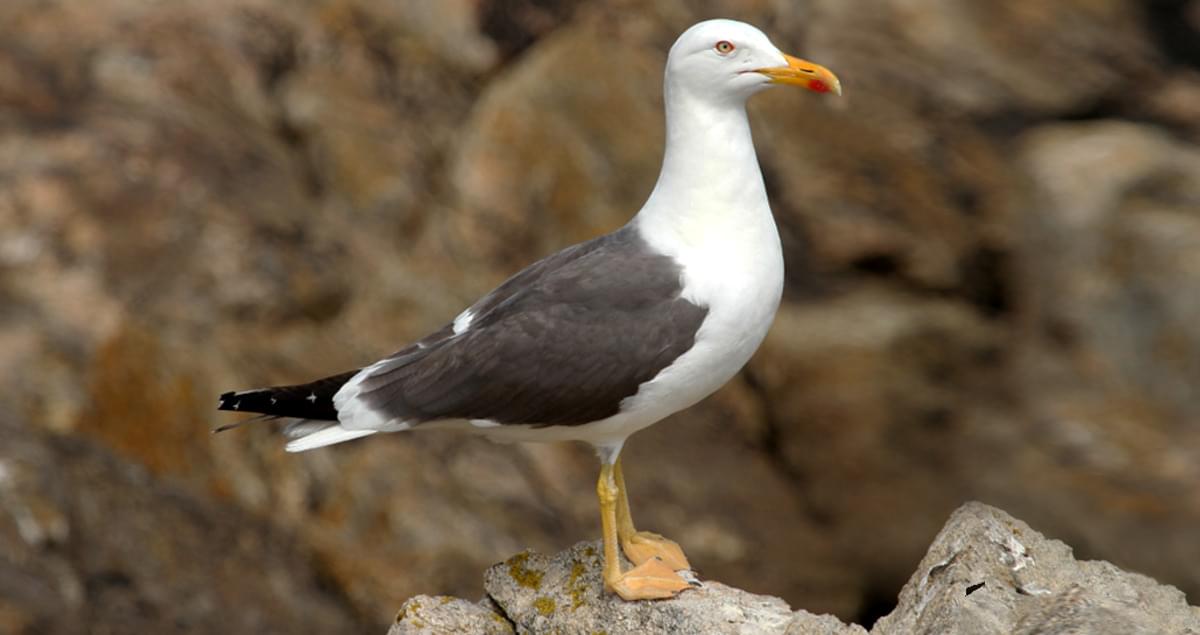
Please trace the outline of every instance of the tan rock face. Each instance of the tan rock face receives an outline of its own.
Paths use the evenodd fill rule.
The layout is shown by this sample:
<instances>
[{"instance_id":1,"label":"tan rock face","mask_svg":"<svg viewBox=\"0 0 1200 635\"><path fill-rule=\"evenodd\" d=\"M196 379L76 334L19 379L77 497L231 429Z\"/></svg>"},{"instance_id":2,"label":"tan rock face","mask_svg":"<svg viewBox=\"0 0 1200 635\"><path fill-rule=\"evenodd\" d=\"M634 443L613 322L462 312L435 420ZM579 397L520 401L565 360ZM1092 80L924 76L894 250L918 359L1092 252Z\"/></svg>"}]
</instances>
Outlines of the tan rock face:
<instances>
[{"instance_id":1,"label":"tan rock face","mask_svg":"<svg viewBox=\"0 0 1200 635\"><path fill-rule=\"evenodd\" d=\"M615 41L609 29L583 27L563 31L545 40L481 96L452 162L452 174L458 194L456 212L442 220L456 229L455 238L471 248L471 256L502 270L514 271L528 263L529 254L555 252L564 240L575 243L623 225L651 189L662 154L661 98L662 52L648 38L631 35Z\"/></svg>"},{"instance_id":2,"label":"tan rock face","mask_svg":"<svg viewBox=\"0 0 1200 635\"><path fill-rule=\"evenodd\" d=\"M308 548L292 532L223 502L183 490L88 440L64 437L31 428L0 412L0 555L0 629L7 633L257 632L323 633L362 629L364 623L336 592L323 588Z\"/></svg>"},{"instance_id":3,"label":"tan rock face","mask_svg":"<svg viewBox=\"0 0 1200 635\"><path fill-rule=\"evenodd\" d=\"M337 630L388 620L398 599L421 593L479 594L478 570L528 546L548 553L595 534L594 461L585 448L502 446L445 433L386 438L290 457L267 426L211 437L212 398L224 389L300 381L367 363L441 323L524 263L625 222L650 190L661 154L661 64L676 33L699 18L724 15L760 24L781 47L829 65L844 79L843 100L775 90L750 104L756 142L787 254L788 292L774 331L747 371L711 400L636 437L625 454L638 523L678 538L706 575L816 611L863 619L883 613L947 513L968 497L995 501L1080 549L1199 593L1200 467L1200 340L1197 335L1200 184L1191 13L1130 0L974 3L941 0L807 3L419 2L231 0L148 3L125 0L51 4L20 0L0 4L0 406L22 435L58 434L121 467L88 473L112 493L177 488L204 513L184 516L154 505L137 518L144 533L89 532L76 497L62 498L37 534L114 554L103 568L152 589L158 577L212 576L205 550L144 571L135 556L142 535L189 535L206 516L252 517L238 541L293 535L302 559L287 551L244 565L318 577L340 600L316 622ZM47 605L101 606L101 592L62 582L53 557L21 538L0 565L0 588L31 588L0 605L0 630L39 632ZM168 624L183 609L166 600L142 624ZM19 536L25 513L3 508L0 531ZM46 469L46 489L74 487L67 475Z\"/></svg>"}]
</instances>

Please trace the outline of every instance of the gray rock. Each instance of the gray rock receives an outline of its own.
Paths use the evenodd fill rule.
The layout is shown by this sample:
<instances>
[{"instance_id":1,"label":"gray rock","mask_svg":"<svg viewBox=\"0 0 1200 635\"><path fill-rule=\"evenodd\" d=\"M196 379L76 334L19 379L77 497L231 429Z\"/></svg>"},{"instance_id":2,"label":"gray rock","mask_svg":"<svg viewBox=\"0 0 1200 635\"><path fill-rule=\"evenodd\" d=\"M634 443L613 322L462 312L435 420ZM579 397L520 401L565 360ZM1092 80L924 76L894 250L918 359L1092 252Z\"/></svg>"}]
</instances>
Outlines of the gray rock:
<instances>
[{"instance_id":1,"label":"gray rock","mask_svg":"<svg viewBox=\"0 0 1200 635\"><path fill-rule=\"evenodd\" d=\"M608 635L662 633L763 634L771 633L826 634L863 632L859 629L846 626L834 618L794 611L780 598L756 595L715 582L706 581L668 601L624 602L603 591L601 548L600 542L583 542L552 557L526 551L490 568L485 575L485 590L522 633L585 632L604 632Z\"/></svg>"},{"instance_id":2,"label":"gray rock","mask_svg":"<svg viewBox=\"0 0 1200 635\"><path fill-rule=\"evenodd\" d=\"M490 568L485 575L485 588L489 596L479 605L448 597L417 596L404 604L389 635L471 632L536 634L541 633L604 633L608 635L670 633L829 635L867 634L860 626L848 626L831 616L791 610L781 598L756 595L714 581L696 581L696 587L671 600L625 602L603 591L601 543L581 542L563 552L549 557L528 550Z\"/></svg>"},{"instance_id":3,"label":"gray rock","mask_svg":"<svg viewBox=\"0 0 1200 635\"><path fill-rule=\"evenodd\" d=\"M1179 590L1104 562L1075 560L1069 546L1045 537L1000 510L978 503L967 503L951 516L899 597L897 608L873 627L871 635L970 634L1068 635L1200 634L1200 608L1189 606ZM484 576L488 597L478 604L447 597L418 596L406 602L389 634L474 632L487 633L605 633L609 635L671 633L830 635L867 634L862 626L845 624L834 617L793 610L780 598L756 595L713 581L697 581L695 587L668 601L624 602L603 591L601 545L597 542L583 542L552 557L526 551L490 568Z\"/></svg>"},{"instance_id":4,"label":"gray rock","mask_svg":"<svg viewBox=\"0 0 1200 635\"><path fill-rule=\"evenodd\" d=\"M1103 421L1103 411L1114 411L1116 399L1098 386L1120 383L1135 386L1178 419L1193 420L1200 415L1200 396L1195 389L1195 378L1200 371L1200 332L1193 327L1200 316L1200 296L1178 291L1194 285L1200 258L1200 150L1155 127L1114 120L1041 126L1024 137L1022 159L1035 186L1029 216L1030 260L1038 273L1030 274L1031 318L1056 326L1089 359L1090 381L1073 392L1092 390L1100 412L1087 418ZM1064 396L1079 399L1060 390L1048 401L1061 403ZM1169 346L1147 345L1155 341L1172 342Z\"/></svg>"},{"instance_id":5,"label":"gray rock","mask_svg":"<svg viewBox=\"0 0 1200 635\"><path fill-rule=\"evenodd\" d=\"M1006 633L1050 635L1074 633L1126 635L1148 633L1200 634L1200 608L1189 606L1182 592L1142 575L1123 571L1106 561L1075 561L1070 547L1059 541L1048 539L1000 510L978 503L970 503L955 511L902 591L897 608L877 623L871 632L875 635L926 633Z\"/></svg>"},{"instance_id":6,"label":"gray rock","mask_svg":"<svg viewBox=\"0 0 1200 635\"><path fill-rule=\"evenodd\" d=\"M445 596L420 595L410 599L403 604L388 635L437 635L457 633L470 633L482 635L503 635L514 633L512 624L495 610L495 605L486 599L479 603L471 603L462 599Z\"/></svg>"}]
</instances>

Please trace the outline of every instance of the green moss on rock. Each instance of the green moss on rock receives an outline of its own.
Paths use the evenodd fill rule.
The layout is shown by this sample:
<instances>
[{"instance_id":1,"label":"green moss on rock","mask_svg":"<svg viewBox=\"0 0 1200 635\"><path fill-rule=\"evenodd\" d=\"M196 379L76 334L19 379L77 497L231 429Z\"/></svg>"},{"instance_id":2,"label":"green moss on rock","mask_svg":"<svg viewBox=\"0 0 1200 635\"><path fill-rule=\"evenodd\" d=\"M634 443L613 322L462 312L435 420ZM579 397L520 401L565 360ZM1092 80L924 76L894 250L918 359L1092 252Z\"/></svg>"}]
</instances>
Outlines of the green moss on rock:
<instances>
[{"instance_id":1,"label":"green moss on rock","mask_svg":"<svg viewBox=\"0 0 1200 635\"><path fill-rule=\"evenodd\" d=\"M544 572L530 568L526 566L529 556L529 552L524 552L509 559L506 563L509 568L509 575L518 585L535 590L540 590Z\"/></svg>"},{"instance_id":2,"label":"green moss on rock","mask_svg":"<svg viewBox=\"0 0 1200 635\"><path fill-rule=\"evenodd\" d=\"M534 606L539 613L544 616L552 615L557 607L553 598L546 596L541 596L534 600Z\"/></svg>"},{"instance_id":3,"label":"green moss on rock","mask_svg":"<svg viewBox=\"0 0 1200 635\"><path fill-rule=\"evenodd\" d=\"M394 620L397 624L406 618L411 614L414 615L422 608L420 602L415 599L411 599L403 605L396 615Z\"/></svg>"},{"instance_id":4,"label":"green moss on rock","mask_svg":"<svg viewBox=\"0 0 1200 635\"><path fill-rule=\"evenodd\" d=\"M586 568L584 564L578 561L573 564L567 584L568 591L570 594L572 602L572 610L577 609L584 604L584 594L587 586L580 582L582 575L586 572Z\"/></svg>"}]
</instances>

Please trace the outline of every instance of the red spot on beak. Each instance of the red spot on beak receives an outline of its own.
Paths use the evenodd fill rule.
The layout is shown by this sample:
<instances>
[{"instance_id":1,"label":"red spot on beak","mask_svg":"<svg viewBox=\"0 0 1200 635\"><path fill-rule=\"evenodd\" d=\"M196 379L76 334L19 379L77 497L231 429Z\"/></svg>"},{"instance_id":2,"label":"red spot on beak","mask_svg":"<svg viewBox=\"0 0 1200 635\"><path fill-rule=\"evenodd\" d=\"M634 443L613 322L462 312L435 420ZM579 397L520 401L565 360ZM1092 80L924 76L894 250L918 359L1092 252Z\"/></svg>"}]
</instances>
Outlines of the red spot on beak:
<instances>
[{"instance_id":1,"label":"red spot on beak","mask_svg":"<svg viewBox=\"0 0 1200 635\"><path fill-rule=\"evenodd\" d=\"M820 93L826 93L830 91L830 87L822 80L813 80L809 85L810 90Z\"/></svg>"}]
</instances>

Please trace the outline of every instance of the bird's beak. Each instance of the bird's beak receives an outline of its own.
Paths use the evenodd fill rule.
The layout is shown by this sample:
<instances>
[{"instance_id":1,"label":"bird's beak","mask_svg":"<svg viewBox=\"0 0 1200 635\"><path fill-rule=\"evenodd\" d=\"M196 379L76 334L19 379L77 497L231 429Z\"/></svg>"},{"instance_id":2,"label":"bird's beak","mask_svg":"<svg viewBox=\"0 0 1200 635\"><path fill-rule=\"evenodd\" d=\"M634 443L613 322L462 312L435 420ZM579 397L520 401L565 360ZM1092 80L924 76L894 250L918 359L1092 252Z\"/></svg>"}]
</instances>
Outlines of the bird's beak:
<instances>
[{"instance_id":1,"label":"bird's beak","mask_svg":"<svg viewBox=\"0 0 1200 635\"><path fill-rule=\"evenodd\" d=\"M788 66L762 68L755 71L770 78L772 83L802 86L810 90L821 93L831 92L837 95L841 95L841 89L839 80L833 73L823 66L785 54Z\"/></svg>"}]
</instances>

